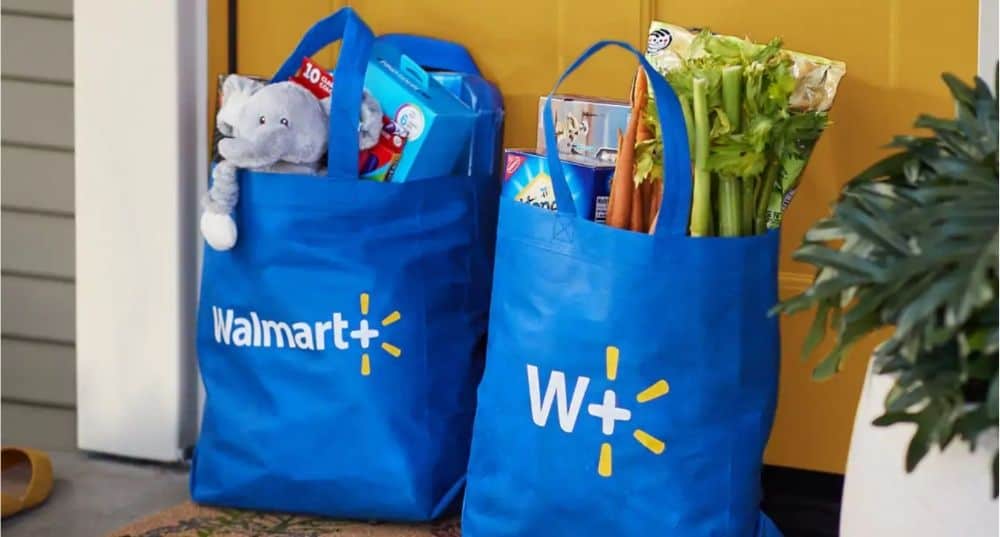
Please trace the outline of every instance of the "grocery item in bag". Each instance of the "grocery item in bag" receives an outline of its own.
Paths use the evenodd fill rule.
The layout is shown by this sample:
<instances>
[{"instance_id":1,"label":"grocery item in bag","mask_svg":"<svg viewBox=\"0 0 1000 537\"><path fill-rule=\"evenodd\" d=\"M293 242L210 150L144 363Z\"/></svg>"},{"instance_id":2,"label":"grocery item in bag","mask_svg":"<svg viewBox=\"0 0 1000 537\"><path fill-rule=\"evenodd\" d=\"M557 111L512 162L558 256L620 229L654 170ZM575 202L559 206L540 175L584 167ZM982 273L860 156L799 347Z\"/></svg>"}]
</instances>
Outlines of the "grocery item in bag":
<instances>
[{"instance_id":1,"label":"grocery item in bag","mask_svg":"<svg viewBox=\"0 0 1000 537\"><path fill-rule=\"evenodd\" d=\"M393 121L384 114L377 102L370 94L366 94L367 108L363 106L362 117L363 124L361 150L359 156L359 170L361 178L382 181L391 180L394 170L400 159L406 139L405 134ZM330 97L333 85L333 76L307 57L303 59L302 64L290 80L306 88L319 99L326 99Z\"/></svg>"},{"instance_id":2,"label":"grocery item in bag","mask_svg":"<svg viewBox=\"0 0 1000 537\"><path fill-rule=\"evenodd\" d=\"M543 154L520 150L506 150L505 155L505 174L502 192L502 198L510 198L525 203L550 210L556 210L557 206L551 180L548 161ZM614 166L590 163L583 160L562 159L562 166L578 213L590 220L603 223L606 217L610 183Z\"/></svg>"},{"instance_id":3,"label":"grocery item in bag","mask_svg":"<svg viewBox=\"0 0 1000 537\"><path fill-rule=\"evenodd\" d=\"M378 38L378 44L391 46L379 48L385 58L394 51L404 54L425 69L431 76L476 114L476 122L468 148L468 173L472 175L483 174L494 174L499 180L502 161L502 129L504 117L504 107L502 95L496 85L484 78L468 51L455 43L426 36L403 34L386 34Z\"/></svg>"},{"instance_id":4,"label":"grocery item in bag","mask_svg":"<svg viewBox=\"0 0 1000 537\"><path fill-rule=\"evenodd\" d=\"M216 117L218 130L225 136L217 143L220 159L212 169L212 182L202 201L203 210L199 226L205 241L216 250L228 250L235 245L238 234L238 225L233 213L239 196L240 185L236 171L243 169L274 173L322 174L322 163L327 150L330 119L330 103L296 81L281 80L268 84L238 75L228 75L222 85L222 100ZM356 148L369 148L376 142L381 112L371 96L366 93L361 96L360 125L353 128L351 144Z\"/></svg>"},{"instance_id":5,"label":"grocery item in bag","mask_svg":"<svg viewBox=\"0 0 1000 537\"><path fill-rule=\"evenodd\" d=\"M377 99L385 113L407 139L392 175L393 182L401 182L454 173L468 174L468 149L476 122L476 114L409 57L388 45L376 42L372 60L369 65L364 85Z\"/></svg>"},{"instance_id":6,"label":"grocery item in bag","mask_svg":"<svg viewBox=\"0 0 1000 537\"><path fill-rule=\"evenodd\" d=\"M784 49L793 59L792 75L797 83L790 99L791 108L799 110L825 111L831 109L840 81L846 72L846 65L842 62ZM687 28L659 21L652 21L648 37L646 57L659 72L665 73L679 67L684 59L690 57L692 46L701 30ZM719 36L734 47L744 46L747 41L735 36Z\"/></svg>"},{"instance_id":7,"label":"grocery item in bag","mask_svg":"<svg viewBox=\"0 0 1000 537\"><path fill-rule=\"evenodd\" d=\"M612 165L616 162L618 138L625 130L629 119L630 107L627 101L568 95L555 95L551 98L560 156L580 158ZM541 119L538 124L536 151L544 155L546 145ZM541 97L539 103L539 119L543 112L545 97Z\"/></svg>"},{"instance_id":8,"label":"grocery item in bag","mask_svg":"<svg viewBox=\"0 0 1000 537\"><path fill-rule=\"evenodd\" d=\"M704 30L692 30L654 20L650 29L646 57L678 91L694 156L694 197L690 232L696 236L742 236L761 233L778 227L818 138L830 123L828 113L846 69L845 63L783 49L781 38L774 38L765 44ZM659 162L654 138L652 146L636 144L637 162ZM647 117L645 122L655 130L655 118Z\"/></svg>"}]
</instances>

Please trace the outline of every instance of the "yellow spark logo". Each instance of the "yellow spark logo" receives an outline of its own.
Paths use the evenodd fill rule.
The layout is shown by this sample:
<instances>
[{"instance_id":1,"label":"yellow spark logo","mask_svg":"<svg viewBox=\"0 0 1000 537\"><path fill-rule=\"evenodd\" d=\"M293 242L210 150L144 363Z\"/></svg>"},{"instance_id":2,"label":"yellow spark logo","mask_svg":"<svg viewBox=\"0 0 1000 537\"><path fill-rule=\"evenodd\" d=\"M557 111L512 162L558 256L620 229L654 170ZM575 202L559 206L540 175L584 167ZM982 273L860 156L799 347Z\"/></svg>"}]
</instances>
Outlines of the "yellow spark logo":
<instances>
[{"instance_id":1,"label":"yellow spark logo","mask_svg":"<svg viewBox=\"0 0 1000 537\"><path fill-rule=\"evenodd\" d=\"M615 392L609 389L605 391L604 401L600 404L591 404L588 409L589 414L602 419L602 431L607 437L613 433L615 421L629 421L632 413L625 409L617 407ZM633 432L633 438L640 444L655 455L661 455L665 449L665 442L637 427ZM666 380L661 379L636 394L636 401L640 404L647 403L665 395L669 392L669 385ZM603 442L600 447L597 472L601 477L610 477L612 473L613 448L610 442ZM619 359L619 348L609 345L606 349L606 378L613 383L616 379Z\"/></svg>"},{"instance_id":2,"label":"yellow spark logo","mask_svg":"<svg viewBox=\"0 0 1000 537\"><path fill-rule=\"evenodd\" d=\"M367 293L361 293L359 298L360 302L360 310L362 317L357 330L351 332L352 338L361 340L362 349L367 349L370 340L377 338L380 331L369 328L367 316L369 313L370 295ZM369 376L371 373L371 360L368 352L363 352L361 356L361 361L360 372L362 376ZM397 358L401 357L402 353L402 349L388 342L382 342L379 347L392 357ZM398 322L401 318L401 314L398 310L394 310L382 319L380 323L382 327L386 327Z\"/></svg>"}]
</instances>

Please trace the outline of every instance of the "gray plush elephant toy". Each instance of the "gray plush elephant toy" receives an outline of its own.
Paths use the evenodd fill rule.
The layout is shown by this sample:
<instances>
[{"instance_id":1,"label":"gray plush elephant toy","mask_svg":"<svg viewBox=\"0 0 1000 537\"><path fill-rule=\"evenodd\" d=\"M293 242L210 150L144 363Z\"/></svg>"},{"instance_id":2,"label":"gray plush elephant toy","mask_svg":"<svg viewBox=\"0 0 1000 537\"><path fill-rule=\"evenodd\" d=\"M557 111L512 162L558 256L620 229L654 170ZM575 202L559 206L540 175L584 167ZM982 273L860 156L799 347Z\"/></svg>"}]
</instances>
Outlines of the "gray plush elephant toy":
<instances>
[{"instance_id":1,"label":"gray plush elephant toy","mask_svg":"<svg viewBox=\"0 0 1000 537\"><path fill-rule=\"evenodd\" d=\"M223 82L221 105L217 117L218 130L225 136L218 144L220 159L212 171L213 182L204 199L200 228L207 243L216 250L228 250L236 244L237 227L232 214L238 198L237 168L281 173L326 174L320 160L326 152L329 126L329 98L319 100L307 89L294 82L265 83L239 75L229 75ZM374 146L378 140L382 124L382 111L376 100L365 91L359 128L359 146L363 150Z\"/></svg>"}]
</instances>

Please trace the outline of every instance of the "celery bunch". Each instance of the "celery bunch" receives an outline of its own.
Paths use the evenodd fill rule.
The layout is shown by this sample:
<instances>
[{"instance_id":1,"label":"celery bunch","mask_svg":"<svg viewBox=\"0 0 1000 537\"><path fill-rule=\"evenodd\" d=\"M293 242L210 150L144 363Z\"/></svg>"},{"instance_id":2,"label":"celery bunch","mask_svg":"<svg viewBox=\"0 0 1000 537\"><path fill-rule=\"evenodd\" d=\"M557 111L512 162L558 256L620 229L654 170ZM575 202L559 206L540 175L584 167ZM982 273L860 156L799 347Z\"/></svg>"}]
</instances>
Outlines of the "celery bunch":
<instances>
[{"instance_id":1,"label":"celery bunch","mask_svg":"<svg viewBox=\"0 0 1000 537\"><path fill-rule=\"evenodd\" d=\"M816 141L829 122L826 111L793 110L790 105L797 83L793 58L783 49L778 38L763 46L733 37L715 35L704 29L691 42L686 56L664 73L680 100L692 149L694 185L690 231L692 236L736 236L757 234L779 226L781 215L798 181ZM662 162L659 153L660 139L655 139L636 146L637 180L662 176ZM644 120L659 137L660 131L654 105L649 103Z\"/></svg>"}]
</instances>

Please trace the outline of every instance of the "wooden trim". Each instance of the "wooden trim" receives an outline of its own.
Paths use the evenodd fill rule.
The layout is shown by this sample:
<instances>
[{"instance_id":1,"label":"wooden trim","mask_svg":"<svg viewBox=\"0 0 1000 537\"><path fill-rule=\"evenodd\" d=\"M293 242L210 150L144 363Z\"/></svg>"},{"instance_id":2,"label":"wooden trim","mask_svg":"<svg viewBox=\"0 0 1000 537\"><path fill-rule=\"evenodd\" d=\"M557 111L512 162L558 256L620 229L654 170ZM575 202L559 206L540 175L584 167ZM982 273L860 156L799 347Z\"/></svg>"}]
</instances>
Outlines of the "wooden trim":
<instances>
[{"instance_id":1,"label":"wooden trim","mask_svg":"<svg viewBox=\"0 0 1000 537\"><path fill-rule=\"evenodd\" d=\"M801 293L808 289L811 285L813 280L812 276L791 272L783 271L778 274L779 288L779 294L781 301Z\"/></svg>"}]
</instances>

